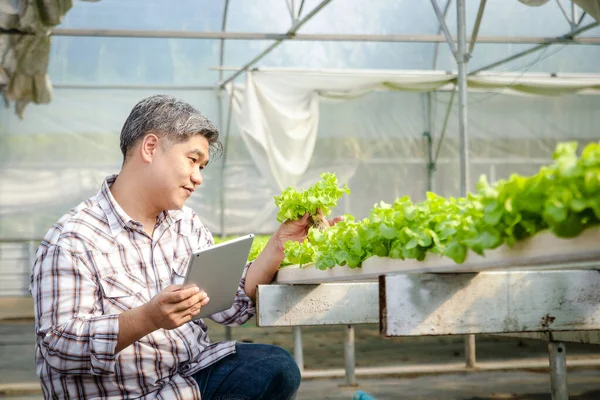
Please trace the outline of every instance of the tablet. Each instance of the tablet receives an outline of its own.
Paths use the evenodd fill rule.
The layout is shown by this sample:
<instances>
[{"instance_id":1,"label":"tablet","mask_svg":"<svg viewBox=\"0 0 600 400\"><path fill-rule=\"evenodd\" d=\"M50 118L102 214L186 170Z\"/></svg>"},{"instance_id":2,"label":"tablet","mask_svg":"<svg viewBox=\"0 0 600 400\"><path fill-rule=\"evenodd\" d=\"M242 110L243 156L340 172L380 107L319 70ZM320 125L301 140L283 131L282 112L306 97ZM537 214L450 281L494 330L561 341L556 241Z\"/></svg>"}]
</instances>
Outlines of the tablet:
<instances>
[{"instance_id":1,"label":"tablet","mask_svg":"<svg viewBox=\"0 0 600 400\"><path fill-rule=\"evenodd\" d=\"M195 316L193 320L205 317L218 312L226 310L232 307L244 268L247 263L254 237L252 233L244 236L220 243L193 253L190 259L184 284L196 284L201 290L205 291L210 299L209 303L201 308L200 313Z\"/></svg>"}]
</instances>

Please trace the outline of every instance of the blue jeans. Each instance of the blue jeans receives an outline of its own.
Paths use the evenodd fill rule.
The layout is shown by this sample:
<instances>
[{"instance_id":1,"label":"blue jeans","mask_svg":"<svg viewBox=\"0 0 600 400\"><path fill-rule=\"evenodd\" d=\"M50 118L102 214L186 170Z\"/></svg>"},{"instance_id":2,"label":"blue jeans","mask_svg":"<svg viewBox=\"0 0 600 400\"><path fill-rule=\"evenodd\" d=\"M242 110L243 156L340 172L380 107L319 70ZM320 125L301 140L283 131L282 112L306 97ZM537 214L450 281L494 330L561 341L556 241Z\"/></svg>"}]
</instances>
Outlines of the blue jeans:
<instances>
[{"instance_id":1,"label":"blue jeans","mask_svg":"<svg viewBox=\"0 0 600 400\"><path fill-rule=\"evenodd\" d=\"M194 377L200 388L202 400L289 400L294 399L301 381L301 375L294 358L284 349L273 345L259 344L236 343L236 353L228 356L214 364L196 373Z\"/></svg>"}]
</instances>

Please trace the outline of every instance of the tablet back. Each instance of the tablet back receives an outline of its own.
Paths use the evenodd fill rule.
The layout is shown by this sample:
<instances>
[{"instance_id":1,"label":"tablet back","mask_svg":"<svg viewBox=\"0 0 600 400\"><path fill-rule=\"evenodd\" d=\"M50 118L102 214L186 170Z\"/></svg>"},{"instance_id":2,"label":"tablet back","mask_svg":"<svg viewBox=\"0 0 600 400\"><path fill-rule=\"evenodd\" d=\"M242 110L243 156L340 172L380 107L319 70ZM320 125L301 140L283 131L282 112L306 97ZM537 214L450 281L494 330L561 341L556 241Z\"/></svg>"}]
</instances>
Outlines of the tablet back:
<instances>
[{"instance_id":1,"label":"tablet back","mask_svg":"<svg viewBox=\"0 0 600 400\"><path fill-rule=\"evenodd\" d=\"M199 251L192 254L188 267L185 284L196 284L200 289L205 291L210 299L209 303L201 309L200 313L193 318L195 320L228 309L232 306L242 274L248 258L254 238L252 233Z\"/></svg>"}]
</instances>

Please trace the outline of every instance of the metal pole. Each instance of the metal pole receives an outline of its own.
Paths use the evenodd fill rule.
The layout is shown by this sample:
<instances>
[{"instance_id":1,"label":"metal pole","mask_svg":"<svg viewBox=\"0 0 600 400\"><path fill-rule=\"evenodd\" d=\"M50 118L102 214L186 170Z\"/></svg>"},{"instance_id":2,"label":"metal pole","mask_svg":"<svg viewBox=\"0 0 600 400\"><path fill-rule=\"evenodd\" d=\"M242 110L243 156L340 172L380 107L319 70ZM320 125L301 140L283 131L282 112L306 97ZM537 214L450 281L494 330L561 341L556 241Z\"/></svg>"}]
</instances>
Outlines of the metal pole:
<instances>
[{"instance_id":1,"label":"metal pole","mask_svg":"<svg viewBox=\"0 0 600 400\"><path fill-rule=\"evenodd\" d=\"M436 42L434 45L433 66L433 70L437 70L437 64L439 53L439 43L441 42ZM443 15L444 21L450 6L452 2L452 0L448 0L445 7L443 13ZM442 31L441 23L440 23L438 31L438 35L442 36L441 35Z\"/></svg>"},{"instance_id":2,"label":"metal pole","mask_svg":"<svg viewBox=\"0 0 600 400\"><path fill-rule=\"evenodd\" d=\"M474 334L470 334L465 337L465 362L467 368L476 368L476 339Z\"/></svg>"},{"instance_id":3,"label":"metal pole","mask_svg":"<svg viewBox=\"0 0 600 400\"><path fill-rule=\"evenodd\" d=\"M433 162L433 141L432 134L433 128L432 105L432 92L425 93L425 100L426 116L425 120L426 130L423 134L426 141L427 151L427 192L433 192L433 182L435 166Z\"/></svg>"},{"instance_id":4,"label":"metal pole","mask_svg":"<svg viewBox=\"0 0 600 400\"><path fill-rule=\"evenodd\" d=\"M559 342L551 342L548 343L550 367L551 387L551 396L552 400L568 400L567 370L566 365L566 348L564 344Z\"/></svg>"},{"instance_id":5,"label":"metal pole","mask_svg":"<svg viewBox=\"0 0 600 400\"><path fill-rule=\"evenodd\" d=\"M214 86L200 85L147 85L125 84L86 84L64 83L53 83L51 87L58 89L68 89L101 90L141 90L164 91L180 90L191 91L213 91L215 90Z\"/></svg>"},{"instance_id":6,"label":"metal pole","mask_svg":"<svg viewBox=\"0 0 600 400\"><path fill-rule=\"evenodd\" d=\"M230 132L232 113L234 93L234 87L232 86L230 97L229 105L227 122L224 141L223 144L223 159L221 167L221 179L222 189L220 193L220 221L221 235L223 238L226 234L225 223L225 183L226 179L225 170L228 152L229 143L230 137Z\"/></svg>"},{"instance_id":7,"label":"metal pole","mask_svg":"<svg viewBox=\"0 0 600 400\"><path fill-rule=\"evenodd\" d=\"M304 368L303 353L302 339L301 326L294 326L293 334L294 340L294 357L300 371L303 372Z\"/></svg>"},{"instance_id":8,"label":"metal pole","mask_svg":"<svg viewBox=\"0 0 600 400\"><path fill-rule=\"evenodd\" d=\"M345 371L346 385L351 386L356 386L355 360L355 340L354 327L351 325L347 325L344 346Z\"/></svg>"},{"instance_id":9,"label":"metal pole","mask_svg":"<svg viewBox=\"0 0 600 400\"><path fill-rule=\"evenodd\" d=\"M224 219L225 211L225 163L226 159L227 145L224 145L224 155L220 171L220 181L221 185L219 194L220 196L220 228L221 238L225 237ZM219 124L220 128L222 129L224 125L224 120L222 98L222 88L219 86L217 93L220 123ZM224 32L226 29L229 4L229 0L225 0L221 30ZM230 121L233 95L232 93L229 104L226 133L225 141L228 142L229 132L229 125ZM219 63L221 68L224 66L224 54L225 40L221 38L220 47L220 52ZM231 340L231 328L226 326L225 331L227 340ZM219 82L223 77L223 70L219 69Z\"/></svg>"},{"instance_id":10,"label":"metal pole","mask_svg":"<svg viewBox=\"0 0 600 400\"><path fill-rule=\"evenodd\" d=\"M57 28L50 32L50 36L83 37L155 38L168 39L245 40L259 40L263 41L270 40L280 41L284 40L305 41L380 42L409 43L442 43L447 41L446 36L439 34L332 34L308 33L304 34L241 32L203 31L204 32L185 31L139 30L120 30L112 29L108 30L69 28ZM600 37L589 37L568 39L552 37L515 35L511 36L487 35L476 38L478 43L517 44L550 44L557 43L580 44L600 44ZM0 34L34 35L33 33L10 31L0 29ZM469 36L468 41L472 41Z\"/></svg>"},{"instance_id":11,"label":"metal pole","mask_svg":"<svg viewBox=\"0 0 600 400\"><path fill-rule=\"evenodd\" d=\"M225 2L223 14L222 24L221 31L224 32L226 31L227 21L228 12L229 4L229 0L226 0ZM226 39L222 38L220 44L220 52L219 63L220 67L223 67L224 63L224 54L225 40ZM222 80L223 76L223 71L219 71L219 80Z\"/></svg>"},{"instance_id":12,"label":"metal pole","mask_svg":"<svg viewBox=\"0 0 600 400\"><path fill-rule=\"evenodd\" d=\"M294 10L293 0L285 0L286 5L292 21L292 23L293 25L296 21Z\"/></svg>"},{"instance_id":13,"label":"metal pole","mask_svg":"<svg viewBox=\"0 0 600 400\"><path fill-rule=\"evenodd\" d=\"M586 15L586 11L583 11L577 22L577 26L580 26L583 21L583 19L584 19Z\"/></svg>"},{"instance_id":14,"label":"metal pole","mask_svg":"<svg viewBox=\"0 0 600 400\"><path fill-rule=\"evenodd\" d=\"M575 29L577 25L577 18L578 20L577 10L576 6L573 0L571 0L571 18L572 24L571 22L572 29Z\"/></svg>"},{"instance_id":15,"label":"metal pole","mask_svg":"<svg viewBox=\"0 0 600 400\"><path fill-rule=\"evenodd\" d=\"M469 181L469 168L468 164L469 160L468 148L467 121L467 68L469 57L466 46L466 21L465 0L457 0L457 8L458 46L457 57L458 71L459 119L460 164L460 194L463 198L467 196ZM475 336L472 334L465 336L465 355L467 368L474 368L476 364Z\"/></svg>"},{"instance_id":16,"label":"metal pole","mask_svg":"<svg viewBox=\"0 0 600 400\"><path fill-rule=\"evenodd\" d=\"M427 168L427 192L433 192L433 178L435 167L433 160L433 149L432 138L430 132L424 132L424 136L426 140L427 146L428 159Z\"/></svg>"},{"instance_id":17,"label":"metal pole","mask_svg":"<svg viewBox=\"0 0 600 400\"><path fill-rule=\"evenodd\" d=\"M480 27L480 25L487 0L481 0L480 3L478 11L470 41L468 53L471 55L473 51L474 46L477 41L478 32Z\"/></svg>"},{"instance_id":18,"label":"metal pole","mask_svg":"<svg viewBox=\"0 0 600 400\"><path fill-rule=\"evenodd\" d=\"M435 166L440 154L447 127L451 113L452 108L456 95L457 89L452 91L452 93L448 105L444 121L442 127L440 138L436 149L435 156L433 162Z\"/></svg>"},{"instance_id":19,"label":"metal pole","mask_svg":"<svg viewBox=\"0 0 600 400\"><path fill-rule=\"evenodd\" d=\"M442 144L446 127L448 121L447 117L444 126L438 142L438 154L437 153L434 159L433 154L434 116L434 107L438 106L433 101L434 95L437 99L437 92L428 92L428 128L429 132L428 141L428 190L433 192L434 188L433 182L435 178L435 173L437 157ZM433 64L432 69L436 71L439 54L439 41L434 44ZM447 0L446 4L443 11L442 17L444 22L451 4L453 0ZM438 35L442 34L442 22L441 20L438 29ZM449 112L452 106L452 100L447 111ZM453 94L452 99L453 101L454 96Z\"/></svg>"},{"instance_id":20,"label":"metal pole","mask_svg":"<svg viewBox=\"0 0 600 400\"><path fill-rule=\"evenodd\" d=\"M452 37L445 22L444 16L438 5L437 0L431 0L432 5L440 23L440 28L442 31L451 50L452 54L456 57L458 51L455 45Z\"/></svg>"},{"instance_id":21,"label":"metal pole","mask_svg":"<svg viewBox=\"0 0 600 400\"><path fill-rule=\"evenodd\" d=\"M232 81L249 68L265 56L280 44L282 43L284 39L278 40L258 55L255 57L239 70L224 81L219 84L220 87L224 87L228 83ZM319 4L312 10L303 18L295 23L288 31L285 36L288 38L296 34L297 31L317 13L329 3L333 0L324 0Z\"/></svg>"},{"instance_id":22,"label":"metal pole","mask_svg":"<svg viewBox=\"0 0 600 400\"><path fill-rule=\"evenodd\" d=\"M469 73L469 75L475 74L484 70L490 69L522 57L531 53L535 52L548 46L553 43L544 43L533 47L524 51L518 53L514 55L477 69ZM558 43L565 42L570 43L574 36L578 35L599 25L598 22L594 22L572 31L560 37L556 38L557 39L554 43Z\"/></svg>"},{"instance_id":23,"label":"metal pole","mask_svg":"<svg viewBox=\"0 0 600 400\"><path fill-rule=\"evenodd\" d=\"M299 19L302 13L303 8L305 3L305 0L301 0L300 6L299 6L297 14L297 19Z\"/></svg>"},{"instance_id":24,"label":"metal pole","mask_svg":"<svg viewBox=\"0 0 600 400\"><path fill-rule=\"evenodd\" d=\"M461 178L460 191L460 196L467 196L469 182L468 156L467 113L467 68L469 56L466 52L466 23L465 0L457 0L458 39L458 51L457 55L458 73L458 79L459 113L458 117L459 121L460 161L460 174Z\"/></svg>"},{"instance_id":25,"label":"metal pole","mask_svg":"<svg viewBox=\"0 0 600 400\"><path fill-rule=\"evenodd\" d=\"M571 28L572 30L573 28L574 21L568 16L567 12L562 4L561 0L556 0L556 2L558 5L563 15L569 24Z\"/></svg>"}]
</instances>

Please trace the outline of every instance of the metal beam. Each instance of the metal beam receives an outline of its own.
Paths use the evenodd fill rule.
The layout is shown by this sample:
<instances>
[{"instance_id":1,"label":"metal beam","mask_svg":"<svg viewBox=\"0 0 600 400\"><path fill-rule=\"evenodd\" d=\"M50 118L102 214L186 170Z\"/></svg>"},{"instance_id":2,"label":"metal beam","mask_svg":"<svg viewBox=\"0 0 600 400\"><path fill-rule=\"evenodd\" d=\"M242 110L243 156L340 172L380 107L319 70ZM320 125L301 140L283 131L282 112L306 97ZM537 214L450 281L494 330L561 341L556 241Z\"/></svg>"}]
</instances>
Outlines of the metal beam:
<instances>
[{"instance_id":1,"label":"metal beam","mask_svg":"<svg viewBox=\"0 0 600 400\"><path fill-rule=\"evenodd\" d=\"M224 87L228 83L236 78L246 70L260 60L283 42L284 38L280 40L278 40L250 61L243 67L224 81L221 81L219 85L220 87ZM324 0L312 10L304 17L296 23L290 28L286 34L288 36L292 36L307 22L323 8L333 0Z\"/></svg>"},{"instance_id":2,"label":"metal beam","mask_svg":"<svg viewBox=\"0 0 600 400\"><path fill-rule=\"evenodd\" d=\"M435 42L434 48L433 65L433 70L437 70L437 64L439 52L439 43L442 43L440 42ZM443 13L444 21L450 6L452 2L452 0L447 0L446 6L445 7ZM441 36L442 30L441 23L438 28L438 36Z\"/></svg>"},{"instance_id":3,"label":"metal beam","mask_svg":"<svg viewBox=\"0 0 600 400\"><path fill-rule=\"evenodd\" d=\"M532 53L544 48L548 46L553 43L544 43L513 55L482 67L475 70L469 73L469 75L472 75L482 71L490 69ZM559 41L567 41L572 40L576 36L599 25L599 22L593 22L566 34L556 38Z\"/></svg>"},{"instance_id":4,"label":"metal beam","mask_svg":"<svg viewBox=\"0 0 600 400\"><path fill-rule=\"evenodd\" d=\"M305 0L301 0L300 6L299 6L297 15L297 19L299 19L302 14L303 9L305 2Z\"/></svg>"},{"instance_id":5,"label":"metal beam","mask_svg":"<svg viewBox=\"0 0 600 400\"><path fill-rule=\"evenodd\" d=\"M446 113L442 127L440 138L438 142L433 161L434 167L437 165L442 146L450 116L453 104L457 90L453 90L447 108Z\"/></svg>"},{"instance_id":6,"label":"metal beam","mask_svg":"<svg viewBox=\"0 0 600 400\"><path fill-rule=\"evenodd\" d=\"M458 50L456 54L456 59L458 67L457 87L458 95L459 144L460 158L459 162L460 168L460 196L466 198L470 181L469 166L469 143L467 131L468 122L467 117L467 67L470 55L467 51L466 22L466 9L465 0L457 0L457 22ZM474 368L476 364L475 338L473 334L465 336L465 359L467 368ZM481 6L479 11L483 12Z\"/></svg>"},{"instance_id":7,"label":"metal beam","mask_svg":"<svg viewBox=\"0 0 600 400\"><path fill-rule=\"evenodd\" d=\"M469 49L468 54L472 54L474 46L477 41L478 32L480 27L480 25L487 0L480 0L480 3L473 30L471 37L469 40Z\"/></svg>"},{"instance_id":8,"label":"metal beam","mask_svg":"<svg viewBox=\"0 0 600 400\"><path fill-rule=\"evenodd\" d=\"M430 92L427 94L428 106L428 128L429 136L427 141L429 158L427 167L428 179L428 191L434 191L434 184L437 156L437 154L433 159L433 147L435 138L434 136L435 120L433 115L438 103L432 100L437 97L437 92ZM436 42L434 45L433 62L432 69L437 70L440 42ZM446 4L443 11L443 18L445 19L451 4L453 0L447 0ZM447 121L446 121L439 140L438 141L438 151L442 144L445 132ZM442 31L441 22L438 28L438 35L441 35ZM453 104L449 104L448 112L450 110Z\"/></svg>"},{"instance_id":9,"label":"metal beam","mask_svg":"<svg viewBox=\"0 0 600 400\"><path fill-rule=\"evenodd\" d=\"M229 103L227 122L227 127L225 131L225 135L223 153L223 158L220 170L220 181L221 183L219 196L220 208L220 234L223 239L225 236L225 173L226 162L225 164L228 149L229 137L229 127L232 103L231 102L232 96ZM219 87L217 98L218 102L219 118L219 128L222 130L224 126L224 115L222 93L222 89ZM225 40L221 38L220 46L219 67L219 82L223 79L224 52L225 44ZM229 0L225 0L221 29L222 33L226 31L229 4ZM226 336L231 336L231 328L226 326Z\"/></svg>"},{"instance_id":10,"label":"metal beam","mask_svg":"<svg viewBox=\"0 0 600 400\"><path fill-rule=\"evenodd\" d=\"M277 284L259 285L257 290L256 319L258 326L283 326L375 324L379 323L379 284L375 282L361 283L339 283L308 285L281 285Z\"/></svg>"},{"instance_id":11,"label":"metal beam","mask_svg":"<svg viewBox=\"0 0 600 400\"><path fill-rule=\"evenodd\" d=\"M579 330L600 330L600 310L597 305L599 296L600 274L594 270L564 270L558 271L485 272L476 274L410 274L382 275L379 282L381 333L385 336L402 336L526 332L555 332Z\"/></svg>"},{"instance_id":12,"label":"metal beam","mask_svg":"<svg viewBox=\"0 0 600 400\"><path fill-rule=\"evenodd\" d=\"M548 347L550 368L551 384L551 396L552 400L569 400L567 377L566 352L566 347L564 343L556 342L549 342Z\"/></svg>"},{"instance_id":13,"label":"metal beam","mask_svg":"<svg viewBox=\"0 0 600 400\"><path fill-rule=\"evenodd\" d=\"M293 12L293 0L284 0L288 9L292 23L293 24L296 22L294 10Z\"/></svg>"},{"instance_id":14,"label":"metal beam","mask_svg":"<svg viewBox=\"0 0 600 400\"><path fill-rule=\"evenodd\" d=\"M460 174L461 178L460 193L461 197L466 197L468 189L469 179L469 163L467 125L467 68L469 57L466 46L466 21L465 0L457 0L458 53L457 51L458 77L457 76L459 106L458 110L460 153Z\"/></svg>"},{"instance_id":15,"label":"metal beam","mask_svg":"<svg viewBox=\"0 0 600 400\"><path fill-rule=\"evenodd\" d=\"M437 0L431 0L432 5L434 9L436 15L440 23L440 27L449 46L451 51L455 58L457 57L457 53L458 51L451 35L445 22L444 16L438 5Z\"/></svg>"},{"instance_id":16,"label":"metal beam","mask_svg":"<svg viewBox=\"0 0 600 400\"><path fill-rule=\"evenodd\" d=\"M227 21L229 4L229 0L226 0L225 2L222 21L221 32L224 33L226 32ZM219 63L220 67L223 67L224 63L224 55L225 39L221 37ZM222 80L223 75L223 71L219 71L219 80Z\"/></svg>"},{"instance_id":17,"label":"metal beam","mask_svg":"<svg viewBox=\"0 0 600 400\"><path fill-rule=\"evenodd\" d=\"M577 26L580 26L582 24L583 20L584 19L586 15L586 11L583 11L577 23Z\"/></svg>"},{"instance_id":18,"label":"metal beam","mask_svg":"<svg viewBox=\"0 0 600 400\"><path fill-rule=\"evenodd\" d=\"M304 371L304 365L303 350L301 326L294 326L293 330L294 348L294 358L296 362L301 373Z\"/></svg>"},{"instance_id":19,"label":"metal beam","mask_svg":"<svg viewBox=\"0 0 600 400\"><path fill-rule=\"evenodd\" d=\"M561 0L556 0L556 2L558 5L563 15L569 24L569 25L573 30L574 22L568 15L567 12L562 3Z\"/></svg>"},{"instance_id":20,"label":"metal beam","mask_svg":"<svg viewBox=\"0 0 600 400\"><path fill-rule=\"evenodd\" d=\"M156 90L160 91L175 90L211 91L215 90L214 86L202 85L150 85L138 84L140 85L132 84L92 84L60 83L56 83L51 86L55 89L81 89L88 90L88 89L97 90Z\"/></svg>"},{"instance_id":21,"label":"metal beam","mask_svg":"<svg viewBox=\"0 0 600 400\"><path fill-rule=\"evenodd\" d=\"M299 34L244 32L233 32L211 31L198 32L180 31L121 30L84 29L70 28L57 29L50 32L50 36L81 37L104 37L137 38L191 39L217 40L221 39L234 40L265 40L326 41L359 42L424 43L442 43L447 41L445 35L433 34L409 34L389 35L367 34ZM481 36L476 39L478 43L501 44L545 44L561 43L595 45L600 44L600 37L590 37L570 39L564 38L533 36ZM17 34L26 34L22 32L13 32ZM472 41L469 36L466 41ZM457 40L453 36L451 40Z\"/></svg>"},{"instance_id":22,"label":"metal beam","mask_svg":"<svg viewBox=\"0 0 600 400\"><path fill-rule=\"evenodd\" d=\"M304 4L304 0L301 0L299 6L297 0L285 0L292 19L292 24L295 24L300 18L301 14Z\"/></svg>"}]
</instances>

